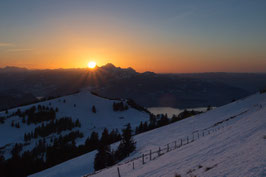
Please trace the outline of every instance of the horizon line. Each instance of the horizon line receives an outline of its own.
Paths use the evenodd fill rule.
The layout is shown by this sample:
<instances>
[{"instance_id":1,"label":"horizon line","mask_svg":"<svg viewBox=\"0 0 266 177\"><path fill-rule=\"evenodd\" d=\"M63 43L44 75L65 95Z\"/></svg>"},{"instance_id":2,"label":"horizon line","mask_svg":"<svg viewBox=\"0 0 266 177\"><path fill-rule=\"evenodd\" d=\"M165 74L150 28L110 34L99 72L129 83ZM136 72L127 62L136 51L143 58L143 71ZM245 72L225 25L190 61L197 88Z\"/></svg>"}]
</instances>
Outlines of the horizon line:
<instances>
[{"instance_id":1,"label":"horizon line","mask_svg":"<svg viewBox=\"0 0 266 177\"><path fill-rule=\"evenodd\" d=\"M111 63L107 63L107 64L101 66L99 66L97 65L98 68L100 68L107 65L108 64L111 64L117 68L126 69L131 68L137 73L145 73L149 72L157 74L210 74L218 73L235 74L266 74L266 70L265 72L241 72L223 71L218 71L194 72L157 72L146 70L148 71L140 72L136 71L135 69L131 67L123 68L119 66L115 66L115 65ZM0 67L0 71L1 70L9 68L22 69L24 70L35 71L55 70L83 70L87 69L88 70L92 70L89 68L85 67L67 68L30 68L24 67L14 66L6 65L8 66Z\"/></svg>"}]
</instances>

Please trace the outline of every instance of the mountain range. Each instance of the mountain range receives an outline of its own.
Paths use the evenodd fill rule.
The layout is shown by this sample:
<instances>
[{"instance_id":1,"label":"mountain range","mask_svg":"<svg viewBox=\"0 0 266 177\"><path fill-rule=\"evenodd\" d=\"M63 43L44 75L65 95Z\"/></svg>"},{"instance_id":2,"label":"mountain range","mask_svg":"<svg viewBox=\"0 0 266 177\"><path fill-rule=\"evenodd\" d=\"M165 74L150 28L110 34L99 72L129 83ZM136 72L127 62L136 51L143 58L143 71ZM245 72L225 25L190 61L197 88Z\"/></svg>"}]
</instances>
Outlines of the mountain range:
<instances>
[{"instance_id":1,"label":"mountain range","mask_svg":"<svg viewBox=\"0 0 266 177\"><path fill-rule=\"evenodd\" d=\"M101 67L98 67L93 70L87 69L66 69L44 70L29 70L24 68L8 67L0 69L0 100L0 110L2 110L20 105L27 104L31 102L36 102L38 98L43 98L63 96L69 94L82 90L91 90L101 95L113 98L132 98L139 104L145 107L158 107L167 106L181 108L215 106L220 106L230 102L236 99L242 98L258 91L266 86L266 73L203 73L181 74L161 74L150 72L139 73L131 68L121 68L109 63ZM20 98L15 96L13 95L20 95Z\"/></svg>"}]
</instances>

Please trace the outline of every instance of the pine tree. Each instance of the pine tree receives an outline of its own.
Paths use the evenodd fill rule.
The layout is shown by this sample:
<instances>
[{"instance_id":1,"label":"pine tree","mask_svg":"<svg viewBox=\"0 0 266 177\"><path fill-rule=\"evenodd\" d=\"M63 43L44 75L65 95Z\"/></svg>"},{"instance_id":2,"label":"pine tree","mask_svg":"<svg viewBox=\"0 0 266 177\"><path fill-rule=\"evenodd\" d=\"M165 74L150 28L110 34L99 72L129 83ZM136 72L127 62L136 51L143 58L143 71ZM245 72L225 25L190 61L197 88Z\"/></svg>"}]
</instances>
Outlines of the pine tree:
<instances>
[{"instance_id":1,"label":"pine tree","mask_svg":"<svg viewBox=\"0 0 266 177\"><path fill-rule=\"evenodd\" d=\"M75 122L75 127L81 127L81 124L78 118Z\"/></svg>"},{"instance_id":2,"label":"pine tree","mask_svg":"<svg viewBox=\"0 0 266 177\"><path fill-rule=\"evenodd\" d=\"M132 132L131 125L129 124L127 124L126 128L121 131L123 131L122 138L122 139L116 152L115 151L115 156L117 160L121 160L126 157L132 152L136 149L136 143L133 138L132 136Z\"/></svg>"},{"instance_id":3,"label":"pine tree","mask_svg":"<svg viewBox=\"0 0 266 177\"><path fill-rule=\"evenodd\" d=\"M103 146L106 148L102 149L98 149L98 152L95 157L94 162L94 167L95 171L105 168L114 164L115 162L112 154L110 150L110 146L109 145L107 146Z\"/></svg>"},{"instance_id":4,"label":"pine tree","mask_svg":"<svg viewBox=\"0 0 266 177\"><path fill-rule=\"evenodd\" d=\"M22 119L22 123L25 123L26 121L24 116Z\"/></svg>"},{"instance_id":5,"label":"pine tree","mask_svg":"<svg viewBox=\"0 0 266 177\"><path fill-rule=\"evenodd\" d=\"M92 108L92 112L95 113L96 113L96 108L93 104Z\"/></svg>"},{"instance_id":6,"label":"pine tree","mask_svg":"<svg viewBox=\"0 0 266 177\"><path fill-rule=\"evenodd\" d=\"M110 149L109 141L109 134L107 129L105 128L103 132L102 131L102 136L97 148L98 151L95 157L94 164L94 168L95 170L99 170L109 166L113 165L115 161L114 160L113 155Z\"/></svg>"},{"instance_id":7,"label":"pine tree","mask_svg":"<svg viewBox=\"0 0 266 177\"><path fill-rule=\"evenodd\" d=\"M121 140L121 136L117 128L116 130L112 130L109 136L111 140L110 139L110 143L113 143Z\"/></svg>"},{"instance_id":8,"label":"pine tree","mask_svg":"<svg viewBox=\"0 0 266 177\"><path fill-rule=\"evenodd\" d=\"M150 115L150 120L149 129L154 129L156 126L156 119L155 115L151 114Z\"/></svg>"},{"instance_id":9,"label":"pine tree","mask_svg":"<svg viewBox=\"0 0 266 177\"><path fill-rule=\"evenodd\" d=\"M28 141L28 137L26 133L24 135L24 141Z\"/></svg>"},{"instance_id":10,"label":"pine tree","mask_svg":"<svg viewBox=\"0 0 266 177\"><path fill-rule=\"evenodd\" d=\"M138 132L135 133L142 133L143 131L143 123L142 120L138 128Z\"/></svg>"},{"instance_id":11,"label":"pine tree","mask_svg":"<svg viewBox=\"0 0 266 177\"><path fill-rule=\"evenodd\" d=\"M20 116L21 112L21 111L22 110L18 109L17 108L16 115Z\"/></svg>"},{"instance_id":12,"label":"pine tree","mask_svg":"<svg viewBox=\"0 0 266 177\"><path fill-rule=\"evenodd\" d=\"M87 147L88 152L92 150L94 150L98 147L99 139L98 133L93 131L91 134L91 136L87 138L87 139L85 143L86 149Z\"/></svg>"},{"instance_id":13,"label":"pine tree","mask_svg":"<svg viewBox=\"0 0 266 177\"><path fill-rule=\"evenodd\" d=\"M20 124L18 123L16 123L15 126L16 128L20 128Z\"/></svg>"}]
</instances>

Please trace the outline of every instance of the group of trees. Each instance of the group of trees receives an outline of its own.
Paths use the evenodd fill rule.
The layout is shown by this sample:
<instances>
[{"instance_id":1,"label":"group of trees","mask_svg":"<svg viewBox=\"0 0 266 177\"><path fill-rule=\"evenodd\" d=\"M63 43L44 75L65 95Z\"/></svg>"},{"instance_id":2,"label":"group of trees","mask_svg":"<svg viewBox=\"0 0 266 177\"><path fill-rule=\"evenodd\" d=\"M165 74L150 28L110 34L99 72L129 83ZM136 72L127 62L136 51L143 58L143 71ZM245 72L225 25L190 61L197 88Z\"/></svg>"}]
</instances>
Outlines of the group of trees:
<instances>
[{"instance_id":1,"label":"group of trees","mask_svg":"<svg viewBox=\"0 0 266 177\"><path fill-rule=\"evenodd\" d=\"M77 145L76 147L75 139L77 138L81 138L84 136L83 133L82 133L78 131L73 131L75 132L70 132L70 133L64 136L59 136L59 138L55 138L53 141L53 146L48 147L46 151L46 161L47 165L52 166L78 156L83 154L79 151L79 147Z\"/></svg>"},{"instance_id":2,"label":"group of trees","mask_svg":"<svg viewBox=\"0 0 266 177\"><path fill-rule=\"evenodd\" d=\"M78 118L74 123L72 120L73 119L69 117L65 117L59 119L50 121L49 123L45 125L42 122L42 125L35 128L33 132L27 133L24 134L24 140L27 141L31 140L32 138L45 137L51 134L52 133L56 133L58 134L66 130L71 130L75 127L81 127L81 124Z\"/></svg>"},{"instance_id":3,"label":"group of trees","mask_svg":"<svg viewBox=\"0 0 266 177\"><path fill-rule=\"evenodd\" d=\"M55 109L51 107L38 105L36 109L36 106L32 106L32 107L24 111L22 111L19 109L14 113L10 115L7 117L18 116L22 118L22 123L27 123L28 125L33 123L36 124L45 121L55 120L56 116L56 112L58 112L58 108Z\"/></svg>"},{"instance_id":4,"label":"group of trees","mask_svg":"<svg viewBox=\"0 0 266 177\"><path fill-rule=\"evenodd\" d=\"M53 166L80 155L79 147L76 146L75 141L76 138L82 138L83 134L79 131L75 131L67 134L63 136L60 135L58 138L54 138L52 143L50 143L51 145L47 144L45 138L39 140L36 146L30 151L26 151L21 154L23 146L22 144L16 144L11 151L12 158L6 160L3 158L0 159L0 176L8 177L21 176L27 176Z\"/></svg>"},{"instance_id":5,"label":"group of trees","mask_svg":"<svg viewBox=\"0 0 266 177\"><path fill-rule=\"evenodd\" d=\"M126 157L130 155L129 154L135 150L136 146L136 144L132 136L132 130L130 124L127 124L126 128L122 130L123 132L121 141L117 149L118 150L113 151L111 150L110 145L110 141L107 135L109 131L104 131L102 134L101 140L99 142L97 148L98 151L95 157L94 164L94 168L95 170L99 170L115 164L116 163L120 161Z\"/></svg>"},{"instance_id":6,"label":"group of trees","mask_svg":"<svg viewBox=\"0 0 266 177\"><path fill-rule=\"evenodd\" d=\"M15 123L13 120L11 123L11 127L21 128L20 127L20 126L19 122Z\"/></svg>"},{"instance_id":7,"label":"group of trees","mask_svg":"<svg viewBox=\"0 0 266 177\"><path fill-rule=\"evenodd\" d=\"M123 111L128 110L128 105L123 103L122 101L120 102L114 102L113 105L113 110L116 111Z\"/></svg>"},{"instance_id":8,"label":"group of trees","mask_svg":"<svg viewBox=\"0 0 266 177\"><path fill-rule=\"evenodd\" d=\"M150 118L149 122L140 122L139 126L137 126L135 130L135 134L139 134L156 128L167 125L171 122L167 115L168 114L161 114L156 116L152 114L150 114Z\"/></svg>"},{"instance_id":9,"label":"group of trees","mask_svg":"<svg viewBox=\"0 0 266 177\"><path fill-rule=\"evenodd\" d=\"M22 111L19 109L15 112L10 115L7 115L6 118L8 118L14 116L19 116L21 119L22 117L22 123L26 123L29 125L33 123L35 124L46 121L55 120L56 116L56 112L58 112L58 108L55 109L55 110L52 108L47 107L49 106L44 106L38 105L37 109L36 106L32 106L32 107L24 111ZM20 128L20 123L18 122L15 123L14 119L11 123L12 128L13 127ZM0 123L4 123L5 117L1 117L0 122Z\"/></svg>"},{"instance_id":10,"label":"group of trees","mask_svg":"<svg viewBox=\"0 0 266 177\"><path fill-rule=\"evenodd\" d=\"M113 130L110 132L105 127L100 138L97 132L92 132L90 136L86 140L84 145L77 146L75 142L76 138L82 138L83 134L78 131L70 132L64 136L60 135L58 138L51 138L49 143L46 143L45 137L39 140L35 147L30 151L26 151L21 154L23 147L22 143L15 145L11 152L12 152L12 158L5 160L4 159L0 161L0 169L1 173L6 177L17 176L26 176L30 174L35 173L63 162L70 159L81 155L88 152L98 149L100 152L97 157L104 161L104 166L108 166L115 163L125 157L129 155L129 153L135 149L135 145L133 140L131 138L131 128L129 124L126 129L123 130L123 135L121 135L117 129ZM110 144L122 140L119 147L117 151L110 152ZM103 167L96 161L96 169ZM47 124L49 128L53 124ZM59 119L58 122L62 122ZM64 120L69 120L67 119L61 119ZM42 129L41 126L38 127ZM17 169L15 171L12 169Z\"/></svg>"},{"instance_id":11,"label":"group of trees","mask_svg":"<svg viewBox=\"0 0 266 177\"><path fill-rule=\"evenodd\" d=\"M34 105L30 110L26 110L25 112L28 117L26 121L28 125L32 123L36 124L44 121L55 120L56 116L56 111L57 113L58 109L55 110L52 108L47 107L38 105L38 109L37 111Z\"/></svg>"},{"instance_id":12,"label":"group of trees","mask_svg":"<svg viewBox=\"0 0 266 177\"><path fill-rule=\"evenodd\" d=\"M168 118L167 114L160 114L156 116L152 114L150 114L150 118L149 122L142 122L137 126L135 130L135 134L143 133L144 132L157 128L167 125L171 123L185 119L189 117L203 112L197 111L193 111L195 110L189 111L185 109L185 110L178 115L179 116L173 115L173 117L172 118Z\"/></svg>"},{"instance_id":13,"label":"group of trees","mask_svg":"<svg viewBox=\"0 0 266 177\"><path fill-rule=\"evenodd\" d=\"M100 139L98 133L93 131L89 137L86 140L84 145L80 145L79 148L79 152L82 154L96 150L99 145L103 140L108 144L112 144L113 143L121 140L121 136L118 130L118 129L113 130L109 133L108 129L105 128L102 133L101 137ZM107 141L104 140L105 138Z\"/></svg>"}]
</instances>

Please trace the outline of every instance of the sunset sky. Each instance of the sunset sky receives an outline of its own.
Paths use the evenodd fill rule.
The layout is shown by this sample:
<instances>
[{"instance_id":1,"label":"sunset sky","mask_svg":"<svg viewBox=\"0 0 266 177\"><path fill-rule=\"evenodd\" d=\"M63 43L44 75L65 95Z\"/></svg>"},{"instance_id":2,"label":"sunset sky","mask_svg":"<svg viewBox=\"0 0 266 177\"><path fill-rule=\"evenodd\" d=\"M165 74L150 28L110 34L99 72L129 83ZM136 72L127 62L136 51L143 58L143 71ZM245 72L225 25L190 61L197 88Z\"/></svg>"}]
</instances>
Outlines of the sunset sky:
<instances>
[{"instance_id":1,"label":"sunset sky","mask_svg":"<svg viewBox=\"0 0 266 177\"><path fill-rule=\"evenodd\" d=\"M89 61L94 61L100 66L109 63L122 67L131 67L140 72L149 71L164 73L213 72L266 72L266 0L260 0L149 0L46 0L8 0L0 2L0 67L14 66L38 69L71 68L86 68Z\"/></svg>"}]
</instances>

